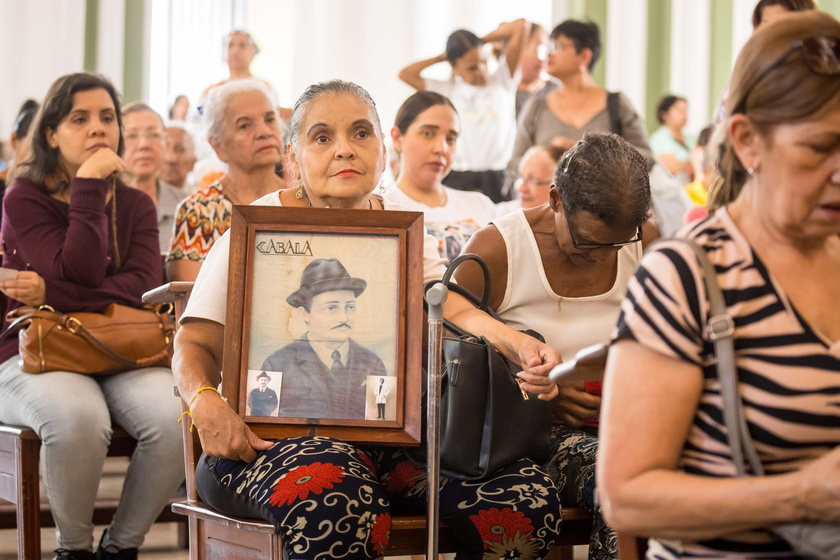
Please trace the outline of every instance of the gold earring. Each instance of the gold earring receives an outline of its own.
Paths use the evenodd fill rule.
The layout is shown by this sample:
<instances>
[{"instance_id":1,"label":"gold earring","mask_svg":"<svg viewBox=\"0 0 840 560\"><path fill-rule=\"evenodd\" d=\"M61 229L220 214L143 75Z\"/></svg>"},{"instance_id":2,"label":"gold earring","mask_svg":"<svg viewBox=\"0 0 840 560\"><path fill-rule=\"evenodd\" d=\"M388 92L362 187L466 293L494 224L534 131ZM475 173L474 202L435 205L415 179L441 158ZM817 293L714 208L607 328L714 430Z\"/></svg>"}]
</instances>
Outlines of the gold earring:
<instances>
[{"instance_id":1,"label":"gold earring","mask_svg":"<svg viewBox=\"0 0 840 560\"><path fill-rule=\"evenodd\" d=\"M300 184L296 192L295 197L298 199L303 199L305 195L303 190L303 186L304 185Z\"/></svg>"}]
</instances>

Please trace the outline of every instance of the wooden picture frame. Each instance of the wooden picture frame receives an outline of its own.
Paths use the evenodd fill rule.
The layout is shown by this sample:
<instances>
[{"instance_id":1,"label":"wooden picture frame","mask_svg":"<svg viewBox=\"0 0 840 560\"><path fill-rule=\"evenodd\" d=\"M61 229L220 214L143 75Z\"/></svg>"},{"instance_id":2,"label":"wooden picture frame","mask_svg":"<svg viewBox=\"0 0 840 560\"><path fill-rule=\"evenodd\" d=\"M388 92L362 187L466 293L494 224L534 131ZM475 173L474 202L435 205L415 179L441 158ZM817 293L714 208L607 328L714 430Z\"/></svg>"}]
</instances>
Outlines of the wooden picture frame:
<instances>
[{"instance_id":1,"label":"wooden picture frame","mask_svg":"<svg viewBox=\"0 0 840 560\"><path fill-rule=\"evenodd\" d=\"M423 248L425 231L422 212L346 210L257 206L233 206L232 217L222 391L233 407L259 437L327 436L355 442L417 446L421 439L423 296ZM267 390L274 391L276 403L271 411L272 397Z\"/></svg>"}]
</instances>

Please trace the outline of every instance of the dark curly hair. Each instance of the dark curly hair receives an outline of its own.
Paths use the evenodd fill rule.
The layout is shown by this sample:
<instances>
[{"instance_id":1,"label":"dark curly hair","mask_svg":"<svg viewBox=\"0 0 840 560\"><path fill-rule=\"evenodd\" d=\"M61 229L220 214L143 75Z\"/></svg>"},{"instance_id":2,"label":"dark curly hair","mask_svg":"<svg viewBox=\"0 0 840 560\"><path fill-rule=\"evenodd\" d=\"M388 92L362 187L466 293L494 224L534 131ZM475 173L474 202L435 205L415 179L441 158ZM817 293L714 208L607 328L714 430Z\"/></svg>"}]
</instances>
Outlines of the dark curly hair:
<instances>
[{"instance_id":1,"label":"dark curly hair","mask_svg":"<svg viewBox=\"0 0 840 560\"><path fill-rule=\"evenodd\" d=\"M554 181L566 214L571 217L581 211L589 212L605 224L632 227L640 227L650 217L651 197L647 160L631 143L616 134L589 132L563 156L555 170Z\"/></svg>"}]
</instances>

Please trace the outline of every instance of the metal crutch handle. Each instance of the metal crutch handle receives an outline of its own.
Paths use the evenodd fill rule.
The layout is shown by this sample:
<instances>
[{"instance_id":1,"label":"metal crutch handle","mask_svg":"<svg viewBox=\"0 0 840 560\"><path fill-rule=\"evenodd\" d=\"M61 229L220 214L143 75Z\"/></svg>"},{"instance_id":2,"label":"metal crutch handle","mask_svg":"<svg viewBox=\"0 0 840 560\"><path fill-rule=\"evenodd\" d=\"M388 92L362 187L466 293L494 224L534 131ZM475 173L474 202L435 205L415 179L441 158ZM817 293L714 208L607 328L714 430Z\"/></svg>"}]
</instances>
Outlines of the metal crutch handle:
<instances>
[{"instance_id":1,"label":"metal crutch handle","mask_svg":"<svg viewBox=\"0 0 840 560\"><path fill-rule=\"evenodd\" d=\"M436 283L426 292L425 297L428 303L429 334L427 392L427 417L426 432L427 454L427 539L426 560L436 560L438 551L439 498L440 476L439 470L440 456L439 428L440 423L441 373L442 359L443 305L448 296L448 289L444 284Z\"/></svg>"}]
</instances>

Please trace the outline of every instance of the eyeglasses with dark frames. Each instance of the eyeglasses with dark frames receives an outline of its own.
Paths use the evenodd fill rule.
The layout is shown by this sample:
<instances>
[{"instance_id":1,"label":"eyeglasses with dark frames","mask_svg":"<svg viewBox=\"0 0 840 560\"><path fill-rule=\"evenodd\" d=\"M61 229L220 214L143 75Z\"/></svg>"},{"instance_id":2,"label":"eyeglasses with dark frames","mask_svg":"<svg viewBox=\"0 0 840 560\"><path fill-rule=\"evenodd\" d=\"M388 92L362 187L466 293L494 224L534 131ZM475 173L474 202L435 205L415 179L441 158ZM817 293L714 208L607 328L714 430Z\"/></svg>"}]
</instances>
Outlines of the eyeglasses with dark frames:
<instances>
[{"instance_id":1,"label":"eyeglasses with dark frames","mask_svg":"<svg viewBox=\"0 0 840 560\"><path fill-rule=\"evenodd\" d=\"M638 226L635 236L629 240L622 242L600 243L589 242L583 243L579 242L578 238L572 225L571 220L564 208L564 212L572 243L575 248L581 250L594 250L608 248L614 248L619 249L625 246L637 243L643 241L643 235L642 226Z\"/></svg>"},{"instance_id":2,"label":"eyeglasses with dark frames","mask_svg":"<svg viewBox=\"0 0 840 560\"><path fill-rule=\"evenodd\" d=\"M772 63L765 69L745 92L741 101L733 112L740 113L746 111L746 102L750 94L760 82L781 65L796 51L800 51L804 63L808 70L817 75L829 77L840 75L840 37L820 35L793 41L787 49Z\"/></svg>"}]
</instances>

